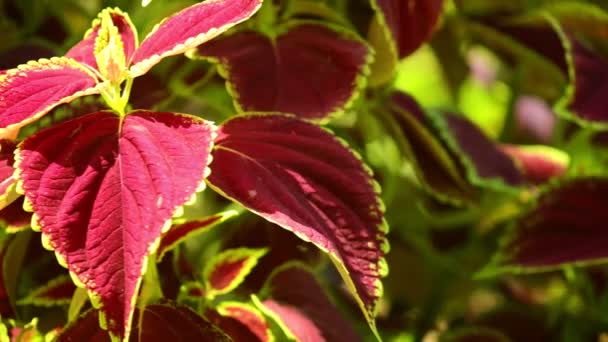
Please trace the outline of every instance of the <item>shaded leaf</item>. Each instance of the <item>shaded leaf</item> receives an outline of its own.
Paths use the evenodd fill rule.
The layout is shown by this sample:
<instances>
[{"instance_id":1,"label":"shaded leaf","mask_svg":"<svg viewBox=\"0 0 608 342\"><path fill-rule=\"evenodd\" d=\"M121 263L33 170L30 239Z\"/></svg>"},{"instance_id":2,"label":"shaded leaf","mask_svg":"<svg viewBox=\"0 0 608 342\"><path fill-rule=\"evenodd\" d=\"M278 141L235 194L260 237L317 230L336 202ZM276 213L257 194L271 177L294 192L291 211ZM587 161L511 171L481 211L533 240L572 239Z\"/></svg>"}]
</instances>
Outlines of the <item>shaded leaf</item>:
<instances>
[{"instance_id":1,"label":"shaded leaf","mask_svg":"<svg viewBox=\"0 0 608 342\"><path fill-rule=\"evenodd\" d=\"M233 118L221 126L213 153L212 174L208 180L213 187L229 198L233 199L262 217L291 231L304 240L310 241L329 254L361 306L367 318L372 325L376 304L382 293L381 277L388 272L383 256L388 250L388 244L385 238L387 227L383 217L383 207L377 195L378 190L369 171L354 154L331 134L316 126L291 117L280 115L251 115Z\"/></svg>"},{"instance_id":2,"label":"shaded leaf","mask_svg":"<svg viewBox=\"0 0 608 342\"><path fill-rule=\"evenodd\" d=\"M214 0L199 3L191 6L167 18L157 25L149 35L144 39L132 58L131 76L135 77L144 74L153 66L159 62L162 58L183 53L213 38L237 24L249 18L260 8L262 0Z\"/></svg>"},{"instance_id":3,"label":"shaded leaf","mask_svg":"<svg viewBox=\"0 0 608 342\"><path fill-rule=\"evenodd\" d=\"M340 112L350 105L364 84L372 53L365 43L352 34L342 31L337 31L329 27L307 23L289 26L275 38L249 31L235 34L212 41L199 47L193 55L221 63L229 87L234 95L238 107L244 111L277 111L294 114L306 119L323 119Z\"/></svg>"},{"instance_id":4,"label":"shaded leaf","mask_svg":"<svg viewBox=\"0 0 608 342\"><path fill-rule=\"evenodd\" d=\"M28 296L18 301L17 304L24 305L28 304L42 306L65 305L69 304L76 288L70 277L66 275L62 275L53 279L43 286L33 290Z\"/></svg>"},{"instance_id":5,"label":"shaded leaf","mask_svg":"<svg viewBox=\"0 0 608 342\"><path fill-rule=\"evenodd\" d=\"M604 178L580 178L565 182L544 192L537 201L536 205L517 219L510 234L504 239L498 254L480 275L490 275L503 271L513 271L520 272L537 271L559 267L569 264L582 264L605 261L608 256L608 252L605 247L608 242L608 236L603 228L608 219L608 215L604 209L608 202L608 180Z\"/></svg>"},{"instance_id":6,"label":"shaded leaf","mask_svg":"<svg viewBox=\"0 0 608 342\"><path fill-rule=\"evenodd\" d=\"M71 59L54 57L50 59L42 59L38 61L32 61L9 70L5 74L0 76L0 138L7 139L14 139L20 127L37 120L57 105L69 102L75 98L86 95L98 93L96 78L88 69Z\"/></svg>"},{"instance_id":7,"label":"shaded leaf","mask_svg":"<svg viewBox=\"0 0 608 342\"><path fill-rule=\"evenodd\" d=\"M262 314L258 309L251 305L239 302L223 302L217 307L217 311L208 312L205 316L231 337L235 341L240 342L259 341L263 342L274 341L274 336L268 323Z\"/></svg>"},{"instance_id":8,"label":"shaded leaf","mask_svg":"<svg viewBox=\"0 0 608 342\"><path fill-rule=\"evenodd\" d=\"M100 12L97 18L93 21L90 29L85 33L84 38L69 50L65 56L72 58L81 63L85 64L94 69L98 69L98 65L95 54L95 45L98 38L103 16L109 15L120 36L122 48L127 63L127 65L138 46L138 41L137 32L128 14L117 8L107 8Z\"/></svg>"},{"instance_id":9,"label":"shaded leaf","mask_svg":"<svg viewBox=\"0 0 608 342\"><path fill-rule=\"evenodd\" d=\"M212 298L215 296L228 293L237 287L251 271L257 263L258 259L262 258L267 253L267 249L259 249L239 248L226 250L213 256L205 265L203 272L203 278L205 282L207 290L207 297Z\"/></svg>"},{"instance_id":10,"label":"shaded leaf","mask_svg":"<svg viewBox=\"0 0 608 342\"><path fill-rule=\"evenodd\" d=\"M333 305L325 294L322 288L317 282L312 273L296 263L291 263L280 268L271 276L262 293L267 298L257 304L280 325L286 334L298 341L336 341L353 342L362 340L350 324Z\"/></svg>"},{"instance_id":11,"label":"shaded leaf","mask_svg":"<svg viewBox=\"0 0 608 342\"><path fill-rule=\"evenodd\" d=\"M146 306L142 316L137 308L135 312L133 332L128 340L132 342L165 341L194 341L209 342L232 341L229 337L212 324L185 306L177 306L170 304L156 304ZM86 341L97 342L111 341L106 331L99 328L99 310L90 310L64 329L57 338L58 342Z\"/></svg>"},{"instance_id":12,"label":"shaded leaf","mask_svg":"<svg viewBox=\"0 0 608 342\"><path fill-rule=\"evenodd\" d=\"M32 213L28 212L23 209L24 202L24 198L22 195L6 207L0 210L0 226L8 233L14 233L22 231L29 228L31 223Z\"/></svg>"},{"instance_id":13,"label":"shaded leaf","mask_svg":"<svg viewBox=\"0 0 608 342\"><path fill-rule=\"evenodd\" d=\"M512 341L499 331L490 328L484 327L463 327L448 332L441 335L439 342L507 342Z\"/></svg>"},{"instance_id":14,"label":"shaded leaf","mask_svg":"<svg viewBox=\"0 0 608 342\"><path fill-rule=\"evenodd\" d=\"M18 195L15 191L15 180L13 176L14 170L14 151L16 147L16 143L9 140L2 139L0 142L0 209L4 208L17 199ZM1 212L0 216L3 216Z\"/></svg>"},{"instance_id":15,"label":"shaded leaf","mask_svg":"<svg viewBox=\"0 0 608 342\"><path fill-rule=\"evenodd\" d=\"M522 170L523 174L527 181L534 184L538 184L549 181L550 179L564 175L569 165L569 157L566 153L548 146L527 146L503 145L499 148L514 159L517 164Z\"/></svg>"},{"instance_id":16,"label":"shaded leaf","mask_svg":"<svg viewBox=\"0 0 608 342\"><path fill-rule=\"evenodd\" d=\"M133 309L133 304L148 255L156 249L162 230L167 229L172 215L201 187L212 142L214 127L201 119L179 114L138 111L121 118L109 112L100 112L86 115L39 132L23 141L18 152L21 185L35 213L33 226L42 230L44 244L55 251L59 261L88 289L105 316L103 322L114 336L128 336Z\"/></svg>"}]
</instances>

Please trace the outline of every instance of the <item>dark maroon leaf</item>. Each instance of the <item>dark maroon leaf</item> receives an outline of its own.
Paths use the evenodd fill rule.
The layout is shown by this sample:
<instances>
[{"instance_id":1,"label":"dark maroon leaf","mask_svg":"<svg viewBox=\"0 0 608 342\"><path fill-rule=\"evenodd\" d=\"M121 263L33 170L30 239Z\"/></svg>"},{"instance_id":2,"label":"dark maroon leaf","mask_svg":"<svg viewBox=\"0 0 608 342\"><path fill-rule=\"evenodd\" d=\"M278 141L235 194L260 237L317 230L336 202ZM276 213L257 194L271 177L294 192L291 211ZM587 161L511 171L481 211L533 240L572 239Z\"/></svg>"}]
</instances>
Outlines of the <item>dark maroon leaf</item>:
<instances>
[{"instance_id":1,"label":"dark maroon leaf","mask_svg":"<svg viewBox=\"0 0 608 342\"><path fill-rule=\"evenodd\" d=\"M7 233L13 233L24 230L29 228L31 223L32 213L30 212L26 212L23 208L24 201L24 197L22 196L16 200L6 207L0 211L0 227L3 227Z\"/></svg>"},{"instance_id":2,"label":"dark maroon leaf","mask_svg":"<svg viewBox=\"0 0 608 342\"><path fill-rule=\"evenodd\" d=\"M63 275L53 279L43 286L34 290L25 298L18 301L18 304L26 304L46 306L60 305L69 304L76 288L71 278L67 275Z\"/></svg>"},{"instance_id":3,"label":"dark maroon leaf","mask_svg":"<svg viewBox=\"0 0 608 342\"><path fill-rule=\"evenodd\" d=\"M286 31L273 38L254 32L244 32L214 40L199 47L194 55L220 62L225 69L228 85L233 91L237 103L243 111L277 111L294 114L306 119L323 119L348 107L362 88L370 60L370 50L365 43L352 34L324 26L307 23L289 26Z\"/></svg>"},{"instance_id":4,"label":"dark maroon leaf","mask_svg":"<svg viewBox=\"0 0 608 342\"><path fill-rule=\"evenodd\" d=\"M501 271L535 271L558 267L568 264L583 264L602 261L608 257L608 251L605 247L608 242L608 234L603 228L608 220L608 212L604 209L608 203L608 178L580 178L565 182L561 185L545 191L539 198L536 205L520 217L515 223L512 231L502 244L492 263L481 274L491 275Z\"/></svg>"},{"instance_id":5,"label":"dark maroon leaf","mask_svg":"<svg viewBox=\"0 0 608 342\"><path fill-rule=\"evenodd\" d=\"M225 196L235 200L262 217L296 233L300 238L313 243L328 253L340 271L349 287L356 295L367 318L372 325L376 304L382 293L380 278L387 273L384 256L388 249L385 236L387 230L383 218L382 205L377 196L377 189L368 170L357 157L333 136L319 127L294 118L282 115L248 115L234 118L224 123L215 142L211 175L208 180L212 186Z\"/></svg>"},{"instance_id":6,"label":"dark maroon leaf","mask_svg":"<svg viewBox=\"0 0 608 342\"><path fill-rule=\"evenodd\" d=\"M352 327L331 302L325 294L323 289L316 280L313 274L299 264L286 264L275 272L271 277L262 292L266 298L262 303L266 310L272 313L273 318L278 318L278 322L288 335L294 336L298 341L336 341L353 342L362 340Z\"/></svg>"}]
</instances>

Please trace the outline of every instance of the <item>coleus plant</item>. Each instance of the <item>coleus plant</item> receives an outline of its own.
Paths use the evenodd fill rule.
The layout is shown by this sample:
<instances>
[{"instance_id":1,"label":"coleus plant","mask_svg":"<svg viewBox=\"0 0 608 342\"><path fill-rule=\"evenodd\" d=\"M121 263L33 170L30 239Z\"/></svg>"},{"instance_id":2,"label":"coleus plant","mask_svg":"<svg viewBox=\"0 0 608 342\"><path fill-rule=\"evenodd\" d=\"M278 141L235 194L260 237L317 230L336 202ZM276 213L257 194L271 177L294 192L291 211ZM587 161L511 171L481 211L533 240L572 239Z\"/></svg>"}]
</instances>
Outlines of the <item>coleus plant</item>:
<instances>
[{"instance_id":1,"label":"coleus plant","mask_svg":"<svg viewBox=\"0 0 608 342\"><path fill-rule=\"evenodd\" d=\"M344 143L327 131L294 115L310 118L325 118L349 103L371 58L366 44L351 35L317 25L305 24L296 26L278 39L277 44L287 57L299 56L289 49L302 49L301 43L325 35L336 64L349 72L333 102L321 101L317 107L307 108L297 104L270 106L255 103L243 105L243 109L285 111L289 113L243 113L218 126L193 115L130 108L128 104L134 78L141 76L164 58L189 51L252 16L262 5L260 0L210 0L188 7L162 21L139 43L138 34L128 15L117 8L103 10L83 38L63 56L35 61L2 72L0 76L0 135L7 144L18 138L20 129L37 121L58 105L86 95L99 94L109 109L86 114L54 125L22 138L15 152L14 173L4 173L3 192L6 205L23 193L23 208L33 212L31 228L42 231L42 245L54 251L60 264L68 268L74 282L88 291L101 327L114 339L127 340L131 334L140 285L159 247L174 243L162 241L176 231L171 226L171 219L208 184L219 193L321 248L335 263L373 328L375 309L382 292L380 278L386 274L384 255L388 250L382 204L378 197L378 189L368 168ZM222 55L239 52L221 39L217 48L207 45L194 53L201 55ZM229 264L207 276L211 280L231 274ZM228 283L206 293L212 297L228 291L235 285ZM253 91L254 84L237 82L237 91ZM137 310L144 315L166 309L155 306ZM287 69L299 62L279 59ZM288 79L273 87L280 89L294 80ZM251 254L246 250L234 254L237 266L238 256ZM228 41L250 33L229 35ZM12 168L10 156L6 156L6 168ZM66 283L63 277L48 286ZM247 44L256 44L257 38L247 38ZM299 90L286 88L291 96ZM313 66L317 61L303 58ZM231 311L223 307L219 313ZM260 35L260 44L267 44Z\"/></svg>"}]
</instances>

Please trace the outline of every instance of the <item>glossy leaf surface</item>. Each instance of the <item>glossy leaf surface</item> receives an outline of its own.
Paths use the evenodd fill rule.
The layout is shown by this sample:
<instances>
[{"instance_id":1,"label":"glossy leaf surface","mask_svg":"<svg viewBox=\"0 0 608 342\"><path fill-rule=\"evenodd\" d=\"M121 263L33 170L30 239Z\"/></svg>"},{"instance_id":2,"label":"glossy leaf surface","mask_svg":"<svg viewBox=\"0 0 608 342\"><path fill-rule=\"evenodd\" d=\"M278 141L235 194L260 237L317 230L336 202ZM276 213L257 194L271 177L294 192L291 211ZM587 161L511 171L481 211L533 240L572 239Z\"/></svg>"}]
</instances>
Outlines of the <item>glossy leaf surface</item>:
<instances>
[{"instance_id":1,"label":"glossy leaf surface","mask_svg":"<svg viewBox=\"0 0 608 342\"><path fill-rule=\"evenodd\" d=\"M94 75L85 67L71 59L54 57L50 59L42 59L37 62L33 61L13 69L8 70L6 74L0 76L0 138L7 139L15 139L19 128L38 119L59 104L69 102L75 98L99 92L96 88L97 81Z\"/></svg>"},{"instance_id":2,"label":"glossy leaf surface","mask_svg":"<svg viewBox=\"0 0 608 342\"><path fill-rule=\"evenodd\" d=\"M331 134L316 126L291 117L279 115L251 115L234 118L224 123L221 127L213 154L212 173L209 180L213 187L226 196L235 200L259 215L293 232L305 241L310 241L328 253L339 269L350 289L355 293L366 316L371 322L377 301L382 293L381 278L387 271L383 256L389 249L385 239L386 227L383 217L383 209L369 171L355 155Z\"/></svg>"},{"instance_id":3,"label":"glossy leaf surface","mask_svg":"<svg viewBox=\"0 0 608 342\"><path fill-rule=\"evenodd\" d=\"M35 213L36 222L40 225L47 247L54 249L59 259L92 294L104 314L108 330L115 336L128 336L133 309L133 304L148 254L154 251L162 230L179 207L185 203L201 185L204 176L212 141L214 126L198 118L170 113L139 111L126 116L121 124L119 117L109 112L99 112L80 117L42 131L26 139L19 149L20 180L25 194Z\"/></svg>"},{"instance_id":4,"label":"glossy leaf surface","mask_svg":"<svg viewBox=\"0 0 608 342\"><path fill-rule=\"evenodd\" d=\"M291 25L284 32L274 39L255 32L244 32L221 38L200 46L194 55L217 61L222 64L228 84L235 96L235 100L240 108L245 111L277 111L294 114L306 119L323 119L334 113L339 112L349 105L364 84L371 52L367 46L353 35L334 30L328 27L314 24Z\"/></svg>"},{"instance_id":5,"label":"glossy leaf surface","mask_svg":"<svg viewBox=\"0 0 608 342\"><path fill-rule=\"evenodd\" d=\"M143 74L165 57L183 53L213 38L237 24L249 18L260 8L262 0L212 0L198 3L183 10L162 21L143 41L133 56L131 74L135 77Z\"/></svg>"}]
</instances>

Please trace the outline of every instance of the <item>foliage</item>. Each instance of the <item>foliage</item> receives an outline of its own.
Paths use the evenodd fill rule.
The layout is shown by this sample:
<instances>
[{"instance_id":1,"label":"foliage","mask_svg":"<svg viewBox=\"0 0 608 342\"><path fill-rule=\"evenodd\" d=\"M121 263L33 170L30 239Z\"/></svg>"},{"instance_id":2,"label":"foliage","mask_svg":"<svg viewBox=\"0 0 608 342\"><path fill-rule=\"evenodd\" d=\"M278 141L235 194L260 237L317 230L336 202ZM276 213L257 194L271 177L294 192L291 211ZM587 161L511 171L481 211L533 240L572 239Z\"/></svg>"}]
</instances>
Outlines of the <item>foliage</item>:
<instances>
[{"instance_id":1,"label":"foliage","mask_svg":"<svg viewBox=\"0 0 608 342\"><path fill-rule=\"evenodd\" d=\"M608 235L602 230L608 185L607 138L608 6L600 1L358 0L176 0L16 1L0 1L0 318L0 341L165 341L169 340L236 341L335 341L494 340L498 341L599 340L608 334L608 267Z\"/></svg>"}]
</instances>

